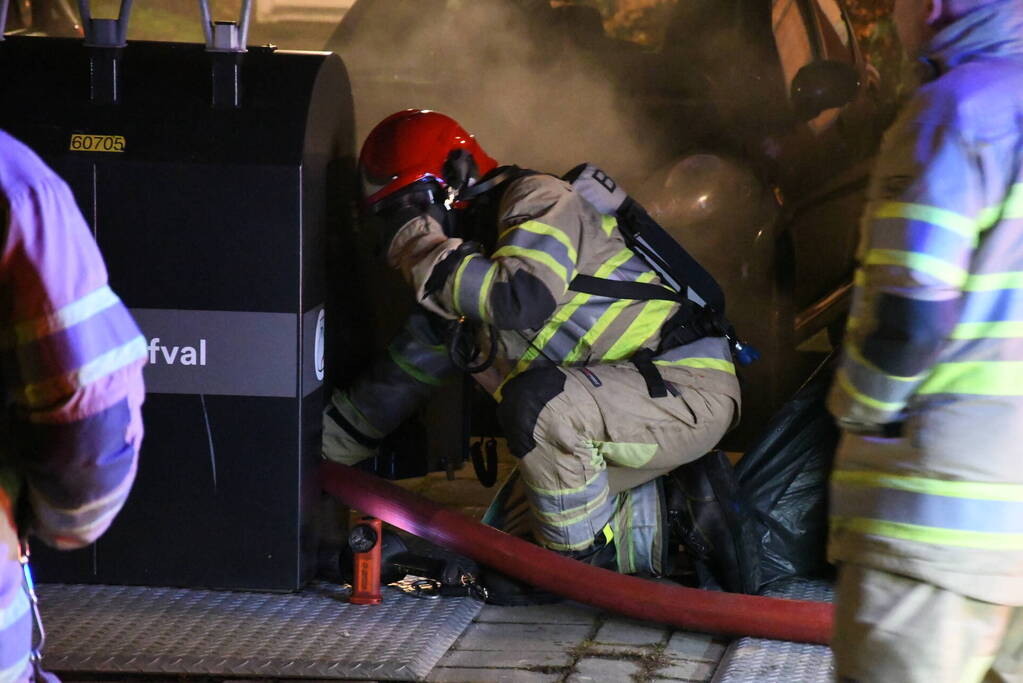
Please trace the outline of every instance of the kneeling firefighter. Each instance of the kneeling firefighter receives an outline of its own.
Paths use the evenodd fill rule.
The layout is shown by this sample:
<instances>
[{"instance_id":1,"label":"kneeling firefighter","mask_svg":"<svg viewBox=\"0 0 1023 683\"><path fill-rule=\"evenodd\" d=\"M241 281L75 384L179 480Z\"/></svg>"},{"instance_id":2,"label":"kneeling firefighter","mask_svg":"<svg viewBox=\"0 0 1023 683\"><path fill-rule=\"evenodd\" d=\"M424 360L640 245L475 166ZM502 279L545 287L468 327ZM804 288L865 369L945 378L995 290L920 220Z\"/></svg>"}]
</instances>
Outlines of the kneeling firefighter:
<instances>
[{"instance_id":1,"label":"kneeling firefighter","mask_svg":"<svg viewBox=\"0 0 1023 683\"><path fill-rule=\"evenodd\" d=\"M498 400L498 416L529 502L531 535L538 544L581 560L626 573L666 574L670 546L713 547L715 530L736 535L736 506L720 499L730 493L712 473L679 467L695 461L705 470L728 467L721 454L701 459L738 420L740 395L726 323L700 297L699 304L664 283L667 278L639 256L613 212L622 207L625 194L592 166L577 168L574 183L549 175L497 164L458 123L441 113L408 109L382 120L369 135L360 153L364 208L381 234L388 264L400 271L420 304L382 357L350 387L335 390L324 415L324 457L349 465L374 455L381 440L423 404L434 386L465 370ZM721 520L705 519L694 530L693 517L668 508L696 508L709 501ZM755 582L734 565L722 585L729 590L755 590ZM731 564L750 552L753 544L730 539ZM669 518L675 520L679 537L671 538Z\"/></svg>"}]
</instances>

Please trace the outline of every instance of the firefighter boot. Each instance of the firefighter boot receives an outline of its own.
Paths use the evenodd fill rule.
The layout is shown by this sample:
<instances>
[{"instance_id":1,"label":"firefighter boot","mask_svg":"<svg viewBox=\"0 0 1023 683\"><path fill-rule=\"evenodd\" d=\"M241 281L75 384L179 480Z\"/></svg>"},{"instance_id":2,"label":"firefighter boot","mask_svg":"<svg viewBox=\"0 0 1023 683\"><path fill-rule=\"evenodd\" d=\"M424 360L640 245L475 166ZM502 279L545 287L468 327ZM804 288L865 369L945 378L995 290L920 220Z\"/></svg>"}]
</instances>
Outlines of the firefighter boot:
<instances>
[{"instance_id":1,"label":"firefighter boot","mask_svg":"<svg viewBox=\"0 0 1023 683\"><path fill-rule=\"evenodd\" d=\"M752 512L740 496L733 468L722 451L712 451L699 459L679 467L666 475L664 482L671 542L682 545L697 575L700 587L708 588L718 586L728 592L754 593L759 589L760 559L759 544Z\"/></svg>"}]
</instances>

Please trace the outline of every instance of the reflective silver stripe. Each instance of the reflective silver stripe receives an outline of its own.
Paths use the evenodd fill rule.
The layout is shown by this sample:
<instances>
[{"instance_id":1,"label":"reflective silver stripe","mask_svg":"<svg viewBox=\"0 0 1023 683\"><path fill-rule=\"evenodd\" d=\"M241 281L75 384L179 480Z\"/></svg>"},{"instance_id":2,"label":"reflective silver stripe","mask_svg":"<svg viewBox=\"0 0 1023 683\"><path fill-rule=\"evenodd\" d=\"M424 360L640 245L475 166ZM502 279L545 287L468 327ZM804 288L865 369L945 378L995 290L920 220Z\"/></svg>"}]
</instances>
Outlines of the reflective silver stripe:
<instances>
[{"instance_id":1,"label":"reflective silver stripe","mask_svg":"<svg viewBox=\"0 0 1023 683\"><path fill-rule=\"evenodd\" d=\"M944 496L889 488L860 486L836 481L831 505L832 515L840 517L877 519L906 524L955 530L997 533L1023 534L1023 502L976 499Z\"/></svg>"},{"instance_id":2,"label":"reflective silver stripe","mask_svg":"<svg viewBox=\"0 0 1023 683\"><path fill-rule=\"evenodd\" d=\"M592 295L584 293L576 293L569 302L560 306L536 336L531 340L530 347L521 355L512 371L507 374L498 388L494 392L494 398L498 401L502 401L502 388L509 381L529 368L537 357L541 356L550 340L554 337L579 308L591 300ZM635 256L629 248L623 248L598 268L594 275L598 277L607 277L628 262L637 260Z\"/></svg>"},{"instance_id":3,"label":"reflective silver stripe","mask_svg":"<svg viewBox=\"0 0 1023 683\"><path fill-rule=\"evenodd\" d=\"M0 632L5 630L22 619L23 616L29 612L31 606L27 595L24 590L19 589L9 605L0 611ZM19 568L18 576L20 579L21 573Z\"/></svg>"},{"instance_id":4,"label":"reflective silver stripe","mask_svg":"<svg viewBox=\"0 0 1023 683\"><path fill-rule=\"evenodd\" d=\"M720 337L705 337L692 343L666 350L655 358L655 362L662 362L667 365L674 365L678 361L689 358L699 358L718 359L722 361L726 361L731 365L731 354L725 340Z\"/></svg>"},{"instance_id":5,"label":"reflective silver stripe","mask_svg":"<svg viewBox=\"0 0 1023 683\"><path fill-rule=\"evenodd\" d=\"M28 385L22 391L24 402L30 406L44 406L71 395L76 391L131 364L142 360L147 354L147 345L142 336L138 336L130 341L91 360L81 367L59 376Z\"/></svg>"},{"instance_id":6,"label":"reflective silver stripe","mask_svg":"<svg viewBox=\"0 0 1023 683\"><path fill-rule=\"evenodd\" d=\"M661 537L664 532L661 522L660 497L654 480L619 494L617 503L611 524L614 535L619 573L647 572L660 575L660 551Z\"/></svg>"},{"instance_id":7,"label":"reflective silver stripe","mask_svg":"<svg viewBox=\"0 0 1023 683\"><path fill-rule=\"evenodd\" d=\"M26 653L20 660L8 667L0 670L0 683L16 683L14 682L24 683L26 679L25 676L28 670L30 662L30 654ZM31 642L28 647L31 648Z\"/></svg>"},{"instance_id":8,"label":"reflective silver stripe","mask_svg":"<svg viewBox=\"0 0 1023 683\"><path fill-rule=\"evenodd\" d=\"M836 470L832 476L831 516L833 528L863 534L937 545L1000 551L1023 550L1023 485L949 480L868 470Z\"/></svg>"},{"instance_id":9,"label":"reflective silver stripe","mask_svg":"<svg viewBox=\"0 0 1023 683\"><path fill-rule=\"evenodd\" d=\"M576 266L577 256L576 248L567 234L557 228L535 220L531 220L512 227L503 232L498 241L499 250L507 245L511 245L531 250L538 250L548 253L564 266L567 271L571 272Z\"/></svg>"},{"instance_id":10,"label":"reflective silver stripe","mask_svg":"<svg viewBox=\"0 0 1023 683\"><path fill-rule=\"evenodd\" d=\"M963 306L960 315L960 323L979 323L993 321L1023 321L1023 291L1013 288L966 292L964 296Z\"/></svg>"},{"instance_id":11,"label":"reflective silver stripe","mask_svg":"<svg viewBox=\"0 0 1023 683\"><path fill-rule=\"evenodd\" d=\"M565 258L559 259L547 252L536 249L529 249L513 245L505 245L494 251L493 260L510 259L515 259L526 262L530 262L544 266L556 275L564 284L567 289L567 285L576 274L574 264L570 264L566 267Z\"/></svg>"},{"instance_id":12,"label":"reflective silver stripe","mask_svg":"<svg viewBox=\"0 0 1023 683\"><path fill-rule=\"evenodd\" d=\"M8 348L50 335L73 326L120 302L120 298L105 284L90 293L52 313L15 324L11 330L0 331L0 348Z\"/></svg>"},{"instance_id":13,"label":"reflective silver stripe","mask_svg":"<svg viewBox=\"0 0 1023 683\"><path fill-rule=\"evenodd\" d=\"M523 480L527 487L533 494L534 505L537 511L542 514L554 514L566 508L577 508L598 497L602 491L607 489L607 477L606 470L601 470L582 485L578 487L562 489L547 489L531 486L524 478Z\"/></svg>"},{"instance_id":14,"label":"reflective silver stripe","mask_svg":"<svg viewBox=\"0 0 1023 683\"><path fill-rule=\"evenodd\" d=\"M541 544L552 549L565 551L585 549L592 544L596 530L604 526L611 514L613 500L609 496L606 469L602 469L579 487L563 489L547 489L533 485L523 476L527 495L534 513L534 530L541 540Z\"/></svg>"},{"instance_id":15,"label":"reflective silver stripe","mask_svg":"<svg viewBox=\"0 0 1023 683\"><path fill-rule=\"evenodd\" d=\"M489 302L489 291L498 265L478 255L473 254L460 265L456 276L453 294L457 311L475 320L489 321L490 317L486 307Z\"/></svg>"},{"instance_id":16,"label":"reflective silver stripe","mask_svg":"<svg viewBox=\"0 0 1023 683\"><path fill-rule=\"evenodd\" d=\"M843 363L835 375L835 384L849 399L873 410L892 415L900 413L926 376L906 377L896 376L885 373L864 358L850 335L845 344Z\"/></svg>"},{"instance_id":17,"label":"reflective silver stripe","mask_svg":"<svg viewBox=\"0 0 1023 683\"><path fill-rule=\"evenodd\" d=\"M596 534L607 522L610 518L613 510L613 499L608 497L605 491L604 498L596 508L584 515L565 524L557 524L538 517L534 519L534 529L540 539L542 545L554 550L567 551L574 551L586 549L592 545Z\"/></svg>"}]
</instances>

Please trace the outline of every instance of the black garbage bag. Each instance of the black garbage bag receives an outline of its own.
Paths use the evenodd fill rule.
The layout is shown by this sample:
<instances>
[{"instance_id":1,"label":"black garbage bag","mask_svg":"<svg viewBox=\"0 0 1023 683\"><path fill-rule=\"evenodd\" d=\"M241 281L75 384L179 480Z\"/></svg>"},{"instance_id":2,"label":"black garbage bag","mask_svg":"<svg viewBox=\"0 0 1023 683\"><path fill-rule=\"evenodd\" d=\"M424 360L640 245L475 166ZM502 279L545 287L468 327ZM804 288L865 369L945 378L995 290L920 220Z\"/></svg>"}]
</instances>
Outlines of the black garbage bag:
<instances>
[{"instance_id":1,"label":"black garbage bag","mask_svg":"<svg viewBox=\"0 0 1023 683\"><path fill-rule=\"evenodd\" d=\"M761 542L761 587L782 578L823 576L829 572L826 556L828 521L828 484L839 432L825 406L825 399L834 373L835 357L829 357L814 374L772 418L760 440L739 461L735 469L741 493L754 512Z\"/></svg>"}]
</instances>

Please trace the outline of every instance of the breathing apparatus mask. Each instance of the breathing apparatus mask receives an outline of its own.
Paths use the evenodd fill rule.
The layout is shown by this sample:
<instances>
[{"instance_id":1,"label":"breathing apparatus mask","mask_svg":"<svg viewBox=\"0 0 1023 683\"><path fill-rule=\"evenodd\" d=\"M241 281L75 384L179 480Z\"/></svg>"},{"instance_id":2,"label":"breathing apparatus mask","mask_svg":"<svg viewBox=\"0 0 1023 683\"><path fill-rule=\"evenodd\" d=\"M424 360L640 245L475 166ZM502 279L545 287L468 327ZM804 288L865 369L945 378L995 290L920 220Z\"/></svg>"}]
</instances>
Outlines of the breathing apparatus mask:
<instances>
[{"instance_id":1,"label":"breathing apparatus mask","mask_svg":"<svg viewBox=\"0 0 1023 683\"><path fill-rule=\"evenodd\" d=\"M366 218L370 228L378 236L377 247L379 255L386 254L395 236L410 221L421 216L426 216L437 222L446 236L472 240L474 235L466 234L475 230L465 231L462 218L468 202L464 197L476 182L478 170L472 155L467 150L457 149L451 151L444 165L441 177L428 175L393 193L369 207Z\"/></svg>"}]
</instances>

